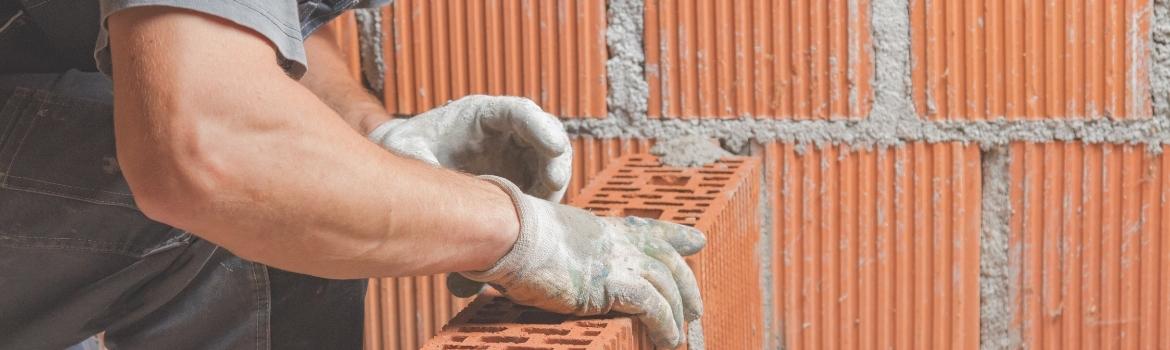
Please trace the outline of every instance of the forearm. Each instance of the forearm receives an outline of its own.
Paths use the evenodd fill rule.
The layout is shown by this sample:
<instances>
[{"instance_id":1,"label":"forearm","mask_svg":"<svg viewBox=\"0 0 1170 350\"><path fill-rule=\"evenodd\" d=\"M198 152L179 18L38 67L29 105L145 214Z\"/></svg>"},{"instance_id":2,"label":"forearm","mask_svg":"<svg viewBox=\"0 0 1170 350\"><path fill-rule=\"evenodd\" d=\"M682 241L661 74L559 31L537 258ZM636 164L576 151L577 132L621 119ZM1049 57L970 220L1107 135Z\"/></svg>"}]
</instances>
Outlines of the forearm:
<instances>
[{"instance_id":1,"label":"forearm","mask_svg":"<svg viewBox=\"0 0 1170 350\"><path fill-rule=\"evenodd\" d=\"M335 112L274 65L273 51L254 35L232 35L241 30L223 22L185 12L146 9L121 12L110 18L116 101L115 120L119 161L142 209L151 217L194 233L249 259L296 272L335 278L417 274L484 269L509 250L518 224L509 198L494 185L466 176L394 156L354 134ZM170 46L164 50L149 50L161 41ZM182 54L199 51L207 55Z\"/></svg>"},{"instance_id":2,"label":"forearm","mask_svg":"<svg viewBox=\"0 0 1170 350\"><path fill-rule=\"evenodd\" d=\"M360 82L351 76L337 40L337 34L331 26L323 26L304 41L308 60L313 63L299 83L315 94L327 105L339 114L344 121L356 130L365 135L390 118L381 103L367 92Z\"/></svg>"}]
</instances>

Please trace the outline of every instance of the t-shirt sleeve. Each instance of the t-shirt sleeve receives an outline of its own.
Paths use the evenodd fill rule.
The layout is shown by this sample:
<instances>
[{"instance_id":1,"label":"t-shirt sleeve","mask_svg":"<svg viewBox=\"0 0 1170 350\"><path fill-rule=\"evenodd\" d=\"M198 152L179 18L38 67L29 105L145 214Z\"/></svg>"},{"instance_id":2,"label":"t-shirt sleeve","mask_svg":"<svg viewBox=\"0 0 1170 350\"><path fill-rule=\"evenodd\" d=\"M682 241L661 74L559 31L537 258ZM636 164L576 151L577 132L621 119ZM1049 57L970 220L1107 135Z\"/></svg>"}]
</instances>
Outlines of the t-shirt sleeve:
<instances>
[{"instance_id":1,"label":"t-shirt sleeve","mask_svg":"<svg viewBox=\"0 0 1170 350\"><path fill-rule=\"evenodd\" d=\"M389 5L393 4L393 0L359 0L355 6L355 7L360 8L375 8Z\"/></svg>"},{"instance_id":2,"label":"t-shirt sleeve","mask_svg":"<svg viewBox=\"0 0 1170 350\"><path fill-rule=\"evenodd\" d=\"M99 0L101 5L101 26L95 47L94 57L99 70L107 75L112 73L110 58L107 19L112 14L125 9L142 6L165 6L186 9L222 18L257 32L267 39L276 47L280 66L292 77L299 78L306 72L307 60L301 30L296 1L284 0L105 0Z\"/></svg>"}]
</instances>

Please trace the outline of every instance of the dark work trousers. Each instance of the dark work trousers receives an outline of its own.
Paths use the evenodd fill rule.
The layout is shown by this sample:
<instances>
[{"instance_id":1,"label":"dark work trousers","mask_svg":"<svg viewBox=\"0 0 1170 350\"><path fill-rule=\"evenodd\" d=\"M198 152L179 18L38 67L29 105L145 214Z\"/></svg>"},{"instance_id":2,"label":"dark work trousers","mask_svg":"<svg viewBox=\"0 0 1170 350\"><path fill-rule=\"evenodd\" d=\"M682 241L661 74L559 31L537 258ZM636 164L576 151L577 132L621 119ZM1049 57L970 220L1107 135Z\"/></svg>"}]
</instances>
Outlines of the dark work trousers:
<instances>
[{"instance_id":1,"label":"dark work trousers","mask_svg":"<svg viewBox=\"0 0 1170 350\"><path fill-rule=\"evenodd\" d=\"M106 343L112 349L357 349L361 348L365 281L330 280L282 271L243 259L190 233L147 218L139 210L120 171L116 154L110 79L98 73L70 72L0 75L0 349L64 349L104 330Z\"/></svg>"}]
</instances>

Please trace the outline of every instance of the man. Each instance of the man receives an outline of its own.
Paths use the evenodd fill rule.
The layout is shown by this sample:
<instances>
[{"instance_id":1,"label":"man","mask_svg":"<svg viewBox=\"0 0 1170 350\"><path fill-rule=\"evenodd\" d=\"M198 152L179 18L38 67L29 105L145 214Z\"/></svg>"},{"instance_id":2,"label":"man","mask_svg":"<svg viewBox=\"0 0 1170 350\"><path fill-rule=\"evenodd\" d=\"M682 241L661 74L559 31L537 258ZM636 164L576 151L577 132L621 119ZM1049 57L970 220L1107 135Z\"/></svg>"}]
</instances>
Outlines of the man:
<instances>
[{"instance_id":1,"label":"man","mask_svg":"<svg viewBox=\"0 0 1170 350\"><path fill-rule=\"evenodd\" d=\"M568 181L571 149L559 122L527 100L473 95L407 120L393 120L347 73L333 37L322 25L357 1L2 0L0 8L0 349L61 349L104 330L108 346L129 349L360 348L364 278L454 272L451 289L467 296L487 282L515 301L559 312L586 315L616 311L637 315L660 346L679 346L684 322L699 317L702 307L695 280L680 256L697 252L706 243L701 233L687 227L645 219L601 218L558 203Z\"/></svg>"}]
</instances>

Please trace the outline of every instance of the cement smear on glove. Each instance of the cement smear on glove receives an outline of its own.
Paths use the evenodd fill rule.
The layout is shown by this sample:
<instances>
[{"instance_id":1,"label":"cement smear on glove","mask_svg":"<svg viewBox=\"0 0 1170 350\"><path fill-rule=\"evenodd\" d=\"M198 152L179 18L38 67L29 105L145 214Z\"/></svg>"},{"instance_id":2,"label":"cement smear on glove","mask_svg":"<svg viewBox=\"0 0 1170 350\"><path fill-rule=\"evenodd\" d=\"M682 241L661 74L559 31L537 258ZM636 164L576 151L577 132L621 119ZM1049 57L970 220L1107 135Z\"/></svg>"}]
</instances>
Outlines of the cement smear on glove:
<instances>
[{"instance_id":1,"label":"cement smear on glove","mask_svg":"<svg viewBox=\"0 0 1170 350\"><path fill-rule=\"evenodd\" d=\"M659 158L663 164L673 167L700 167L714 162L731 154L715 144L707 137L695 135L661 141L651 148L650 152Z\"/></svg>"}]
</instances>

